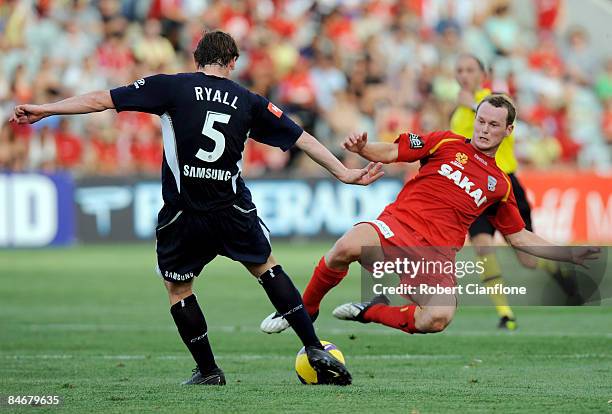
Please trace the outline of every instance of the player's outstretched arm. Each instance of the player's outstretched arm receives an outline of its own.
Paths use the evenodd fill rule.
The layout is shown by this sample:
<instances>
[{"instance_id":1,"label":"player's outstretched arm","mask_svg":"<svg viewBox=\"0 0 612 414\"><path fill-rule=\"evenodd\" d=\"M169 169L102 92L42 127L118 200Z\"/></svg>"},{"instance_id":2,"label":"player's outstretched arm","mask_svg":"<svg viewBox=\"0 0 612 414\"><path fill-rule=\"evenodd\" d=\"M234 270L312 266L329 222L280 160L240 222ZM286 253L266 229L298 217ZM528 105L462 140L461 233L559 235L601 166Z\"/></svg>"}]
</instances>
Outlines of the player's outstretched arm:
<instances>
[{"instance_id":1,"label":"player's outstretched arm","mask_svg":"<svg viewBox=\"0 0 612 414\"><path fill-rule=\"evenodd\" d=\"M312 159L331 173L335 177L339 180L348 184L367 185L377 180L384 175L381 164L371 163L363 169L348 169L324 146L310 134L304 131L296 142L296 146L306 153Z\"/></svg>"},{"instance_id":2,"label":"player's outstretched arm","mask_svg":"<svg viewBox=\"0 0 612 414\"><path fill-rule=\"evenodd\" d=\"M553 260L573 263L584 267L588 267L583 263L587 260L594 260L599 257L600 249L595 247L583 246L577 246L573 247L567 246L556 246L535 234L525 229L513 234L506 235L506 240L515 248L535 256Z\"/></svg>"},{"instance_id":3,"label":"player's outstretched arm","mask_svg":"<svg viewBox=\"0 0 612 414\"><path fill-rule=\"evenodd\" d=\"M14 112L9 121L21 124L32 124L46 117L53 115L86 114L84 113L99 112L108 109L114 108L114 104L111 98L110 91L97 91L81 95L72 97L53 103L39 105L27 104L19 105L14 108Z\"/></svg>"},{"instance_id":4,"label":"player's outstretched arm","mask_svg":"<svg viewBox=\"0 0 612 414\"><path fill-rule=\"evenodd\" d=\"M347 150L358 154L370 161L386 163L392 163L397 161L399 152L399 145L396 143L369 143L367 140L367 132L361 133L353 133L346 137L342 144L343 148Z\"/></svg>"}]
</instances>

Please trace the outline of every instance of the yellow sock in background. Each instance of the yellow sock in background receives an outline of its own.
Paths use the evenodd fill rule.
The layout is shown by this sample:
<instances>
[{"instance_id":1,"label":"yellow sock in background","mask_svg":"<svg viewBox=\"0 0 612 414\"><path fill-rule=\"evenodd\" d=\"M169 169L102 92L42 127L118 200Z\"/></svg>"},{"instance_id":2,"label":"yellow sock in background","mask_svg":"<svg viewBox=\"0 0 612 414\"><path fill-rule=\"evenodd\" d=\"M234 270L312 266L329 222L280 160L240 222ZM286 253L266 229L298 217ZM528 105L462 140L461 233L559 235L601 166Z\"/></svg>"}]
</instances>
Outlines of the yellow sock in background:
<instances>
[{"instance_id":1,"label":"yellow sock in background","mask_svg":"<svg viewBox=\"0 0 612 414\"><path fill-rule=\"evenodd\" d=\"M488 287L493 287L497 284L501 284L503 287L503 281L501 275L501 270L495 253L491 253L486 255L477 257L477 259L482 261L484 270L483 274L481 274L481 281ZM514 315L509 305L505 294L491 294L490 297L500 318L505 316L511 319L514 319Z\"/></svg>"}]
</instances>

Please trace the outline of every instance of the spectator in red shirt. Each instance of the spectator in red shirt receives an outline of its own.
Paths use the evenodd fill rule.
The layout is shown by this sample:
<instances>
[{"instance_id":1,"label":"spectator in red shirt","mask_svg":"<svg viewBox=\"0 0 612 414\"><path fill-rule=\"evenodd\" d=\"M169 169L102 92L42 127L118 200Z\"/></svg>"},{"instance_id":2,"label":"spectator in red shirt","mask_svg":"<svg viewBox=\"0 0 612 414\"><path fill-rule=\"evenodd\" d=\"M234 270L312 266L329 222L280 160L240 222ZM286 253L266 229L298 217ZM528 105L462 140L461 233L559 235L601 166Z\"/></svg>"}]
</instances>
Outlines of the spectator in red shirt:
<instances>
[{"instance_id":1,"label":"spectator in red shirt","mask_svg":"<svg viewBox=\"0 0 612 414\"><path fill-rule=\"evenodd\" d=\"M99 65L101 69L106 70L110 77L118 81L124 81L121 75L124 75L128 68L132 66L134 62L133 55L129 47L126 43L124 38L125 22L121 19L117 19L108 23L110 33L103 43L98 48L96 54Z\"/></svg>"},{"instance_id":2,"label":"spectator in red shirt","mask_svg":"<svg viewBox=\"0 0 612 414\"><path fill-rule=\"evenodd\" d=\"M157 128L150 124L148 124L141 129L133 136L130 151L136 172L143 174L152 175L160 173L163 153L161 139L157 131Z\"/></svg>"},{"instance_id":3,"label":"spectator in red shirt","mask_svg":"<svg viewBox=\"0 0 612 414\"><path fill-rule=\"evenodd\" d=\"M561 74L563 71L563 62L555 44L553 36L548 33L542 33L535 49L530 52L528 59L529 66L533 69L541 71L551 71L557 74Z\"/></svg>"},{"instance_id":4,"label":"spectator in red shirt","mask_svg":"<svg viewBox=\"0 0 612 414\"><path fill-rule=\"evenodd\" d=\"M59 168L70 169L78 167L82 161L83 149L81 137L74 134L70 131L70 126L69 122L65 117L59 122L59 127L55 134L56 154L56 163Z\"/></svg>"},{"instance_id":5,"label":"spectator in red shirt","mask_svg":"<svg viewBox=\"0 0 612 414\"><path fill-rule=\"evenodd\" d=\"M279 84L279 100L286 108L290 112L298 114L304 125L304 129L308 130L312 130L316 115L316 90L310 74L310 63L308 59L301 57L298 62Z\"/></svg>"},{"instance_id":6,"label":"spectator in red shirt","mask_svg":"<svg viewBox=\"0 0 612 414\"><path fill-rule=\"evenodd\" d=\"M570 136L568 132L566 110L556 99L542 94L538 102L526 116L527 120L542 129L544 137L554 137L558 142L561 148L561 159L566 162L575 160L580 149L580 147Z\"/></svg>"},{"instance_id":7,"label":"spectator in red shirt","mask_svg":"<svg viewBox=\"0 0 612 414\"><path fill-rule=\"evenodd\" d=\"M92 166L96 173L104 175L114 175L118 173L119 157L119 153L116 141L113 135L107 134L105 135L95 136L91 138L91 147L93 151L93 161Z\"/></svg>"},{"instance_id":8,"label":"spectator in red shirt","mask_svg":"<svg viewBox=\"0 0 612 414\"><path fill-rule=\"evenodd\" d=\"M538 32L553 32L555 29L560 19L560 15L562 14L563 4L562 0L535 0L536 23Z\"/></svg>"}]
</instances>

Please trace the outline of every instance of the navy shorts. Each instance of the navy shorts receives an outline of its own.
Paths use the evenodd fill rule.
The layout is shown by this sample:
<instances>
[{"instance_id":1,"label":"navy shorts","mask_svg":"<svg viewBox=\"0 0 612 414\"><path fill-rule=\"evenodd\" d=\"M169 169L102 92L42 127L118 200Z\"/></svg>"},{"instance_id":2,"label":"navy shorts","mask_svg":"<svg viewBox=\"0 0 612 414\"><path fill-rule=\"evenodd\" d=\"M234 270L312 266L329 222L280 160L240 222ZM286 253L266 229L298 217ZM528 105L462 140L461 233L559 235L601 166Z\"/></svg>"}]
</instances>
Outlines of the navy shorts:
<instances>
[{"instance_id":1,"label":"navy shorts","mask_svg":"<svg viewBox=\"0 0 612 414\"><path fill-rule=\"evenodd\" d=\"M532 232L531 209L524 189L514 174L508 174L512 185L513 191L521 217L525 223L525 229ZM485 210L485 213L479 216L472 224L469 229L470 238L483 233L493 235L496 231L495 227L491 224L487 218L487 213Z\"/></svg>"},{"instance_id":2,"label":"navy shorts","mask_svg":"<svg viewBox=\"0 0 612 414\"><path fill-rule=\"evenodd\" d=\"M269 231L257 214L256 208L252 201L245 199L240 199L230 207L218 211L205 213L180 210L164 205L158 215L158 225L156 229L156 246L158 273L166 280L173 282L184 282L198 276L204 267L219 254L243 263L264 264L271 254L271 245L269 239Z\"/></svg>"}]
</instances>

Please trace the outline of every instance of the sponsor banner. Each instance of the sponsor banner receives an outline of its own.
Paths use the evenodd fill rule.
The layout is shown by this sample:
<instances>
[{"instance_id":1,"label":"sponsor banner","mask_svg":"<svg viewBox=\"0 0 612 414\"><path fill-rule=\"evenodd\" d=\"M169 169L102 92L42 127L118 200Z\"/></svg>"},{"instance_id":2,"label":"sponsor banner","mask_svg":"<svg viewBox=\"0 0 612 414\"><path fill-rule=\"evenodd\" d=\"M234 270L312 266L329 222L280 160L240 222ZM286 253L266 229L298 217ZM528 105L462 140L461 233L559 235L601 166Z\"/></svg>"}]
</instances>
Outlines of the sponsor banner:
<instances>
[{"instance_id":1,"label":"sponsor banner","mask_svg":"<svg viewBox=\"0 0 612 414\"><path fill-rule=\"evenodd\" d=\"M375 219L389 203L393 202L402 186L402 182L397 179L382 179L367 187L346 185L334 180L321 179L312 181L296 180L251 180L246 182L251 191L259 216L268 226L273 237L311 236L340 236L357 222Z\"/></svg>"},{"instance_id":2,"label":"sponsor banner","mask_svg":"<svg viewBox=\"0 0 612 414\"><path fill-rule=\"evenodd\" d=\"M399 179L385 179L366 187L345 185L339 182L327 179L313 180L265 180L250 180L246 183L250 189L259 216L270 230L272 237L338 237L357 222L376 217L386 205L394 200L402 185ZM122 180L108 178L82 179L75 193L78 229L78 239L85 242L125 241L153 239L157 220L157 214L162 205L161 186L158 182L140 181L136 179Z\"/></svg>"},{"instance_id":3,"label":"sponsor banner","mask_svg":"<svg viewBox=\"0 0 612 414\"><path fill-rule=\"evenodd\" d=\"M402 186L402 181L395 178L385 178L367 187L345 185L330 179L254 179L246 181L257 207L258 214L270 229L272 237L280 238L299 237L326 237L337 238L359 221L375 220L386 205L394 201ZM533 207L533 221L536 232L546 238L560 244L586 242L605 244L612 242L612 178L601 176L594 173L533 173L523 172L519 176ZM135 177L126 179L108 178L92 178L79 181L74 197L77 213L78 239L85 242L149 240L153 238L158 212L162 205L160 184L156 181L142 181ZM498 183L490 181L488 185L494 186Z\"/></svg>"},{"instance_id":4,"label":"sponsor banner","mask_svg":"<svg viewBox=\"0 0 612 414\"><path fill-rule=\"evenodd\" d=\"M74 197L77 215L78 239L84 242L103 242L147 240L154 239L154 233L157 222L157 214L163 204L161 193L161 183L153 181L141 181L136 178L125 179L109 178L87 178L79 181Z\"/></svg>"},{"instance_id":5,"label":"sponsor banner","mask_svg":"<svg viewBox=\"0 0 612 414\"><path fill-rule=\"evenodd\" d=\"M52 174L24 173L1 173L0 178L0 247L42 247L52 245L65 245L71 243L74 238L74 221L73 182L69 174L61 173Z\"/></svg>"},{"instance_id":6,"label":"sponsor banner","mask_svg":"<svg viewBox=\"0 0 612 414\"><path fill-rule=\"evenodd\" d=\"M535 232L547 239L559 243L577 243L584 242L606 244L612 243L612 175L601 175L591 172L528 172L518 174L518 177L525 188L532 207L532 215Z\"/></svg>"},{"instance_id":7,"label":"sponsor banner","mask_svg":"<svg viewBox=\"0 0 612 414\"><path fill-rule=\"evenodd\" d=\"M74 240L76 223L78 240L86 242L153 240L158 211L162 205L160 182L136 178L91 178L78 180L76 190L69 174L21 174L0 173L0 247L37 247L69 244ZM403 184L400 179L386 178L367 187L345 185L330 179L256 179L248 181L259 215L270 229L273 237L328 237L337 238L357 222L376 219L385 206L393 201ZM612 178L593 173L557 172L522 172L519 177L528 194L533 210L533 221L536 232L546 238L561 244L586 242L604 244L612 243Z\"/></svg>"}]
</instances>

